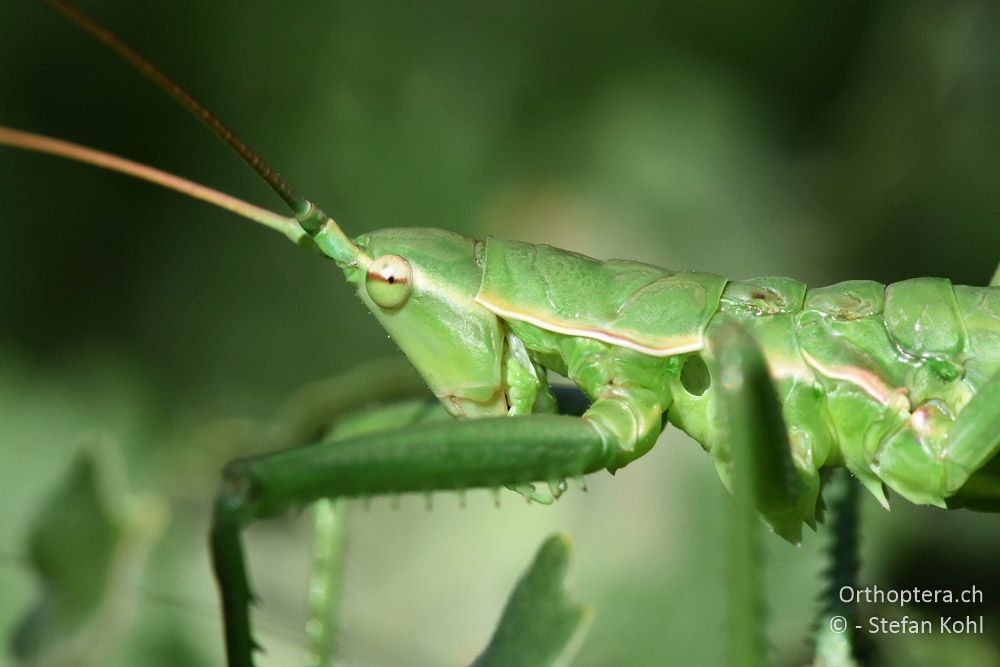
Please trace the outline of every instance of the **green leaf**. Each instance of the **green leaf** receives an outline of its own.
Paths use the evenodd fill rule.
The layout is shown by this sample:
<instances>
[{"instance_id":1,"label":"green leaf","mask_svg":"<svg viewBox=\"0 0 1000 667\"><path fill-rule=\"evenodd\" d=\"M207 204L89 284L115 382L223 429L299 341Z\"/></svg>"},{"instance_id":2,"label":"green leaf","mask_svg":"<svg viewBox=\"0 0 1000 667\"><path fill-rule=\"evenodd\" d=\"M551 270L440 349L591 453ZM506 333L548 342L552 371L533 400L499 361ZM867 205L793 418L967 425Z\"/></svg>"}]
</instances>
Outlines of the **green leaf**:
<instances>
[{"instance_id":1,"label":"green leaf","mask_svg":"<svg viewBox=\"0 0 1000 667\"><path fill-rule=\"evenodd\" d=\"M710 342L716 357L716 373L721 380L721 395L726 416L728 445L732 456L734 497L738 503L756 508L776 533L795 545L801 542L802 517L800 513L798 482L781 405L760 348L744 328L733 320L725 320L715 328Z\"/></svg>"},{"instance_id":2,"label":"green leaf","mask_svg":"<svg viewBox=\"0 0 1000 667\"><path fill-rule=\"evenodd\" d=\"M83 449L37 515L29 539L29 560L40 582L41 592L36 605L25 616L11 640L12 651L19 660L30 665L92 665L103 664L131 619L139 595L138 580L151 548L163 530L167 513L164 504L156 499L128 497L123 489L119 450L107 444L95 444Z\"/></svg>"},{"instance_id":3,"label":"green leaf","mask_svg":"<svg viewBox=\"0 0 1000 667\"><path fill-rule=\"evenodd\" d=\"M487 648L474 663L475 667L499 666L504 667L538 667L569 664L582 643L593 617L593 608L571 602L562 586L568 567L571 550L569 539L565 535L557 534L548 538L540 548L533 563L518 582L508 601L496 630Z\"/></svg>"},{"instance_id":4,"label":"green leaf","mask_svg":"<svg viewBox=\"0 0 1000 667\"><path fill-rule=\"evenodd\" d=\"M798 542L801 520L783 509L796 506L793 486L788 483L792 466L786 431L781 414L781 407L770 379L764 359L757 345L741 326L725 320L713 333L711 344L717 358L716 376L720 378L722 402L727 424L727 435L732 458L732 481L734 501L731 505L728 534L728 568L729 572L728 611L729 630L726 636L729 663L743 667L758 667L766 664L766 608L762 583L764 565L761 550L759 510L777 533L793 542Z\"/></svg>"}]
</instances>

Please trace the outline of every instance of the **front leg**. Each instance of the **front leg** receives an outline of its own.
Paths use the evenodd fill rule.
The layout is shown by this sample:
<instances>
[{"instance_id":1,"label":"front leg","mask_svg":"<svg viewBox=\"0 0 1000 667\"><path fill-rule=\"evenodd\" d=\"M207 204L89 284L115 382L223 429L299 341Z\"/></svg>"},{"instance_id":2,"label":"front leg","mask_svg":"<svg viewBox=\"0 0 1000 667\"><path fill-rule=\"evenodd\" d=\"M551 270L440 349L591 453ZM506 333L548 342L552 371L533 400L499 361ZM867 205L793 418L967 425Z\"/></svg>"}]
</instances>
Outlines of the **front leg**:
<instances>
[{"instance_id":1,"label":"front leg","mask_svg":"<svg viewBox=\"0 0 1000 667\"><path fill-rule=\"evenodd\" d=\"M257 457L236 460L225 467L221 491L216 502L211 535L213 566L222 596L228 663L231 667L252 665L253 643L249 612L250 592L240 533L249 523L319 499L496 487L578 476L614 465L620 458L620 448L608 427L597 425L606 419L590 420L590 410L583 418L558 415L541 415L427 423L306 446Z\"/></svg>"}]
</instances>

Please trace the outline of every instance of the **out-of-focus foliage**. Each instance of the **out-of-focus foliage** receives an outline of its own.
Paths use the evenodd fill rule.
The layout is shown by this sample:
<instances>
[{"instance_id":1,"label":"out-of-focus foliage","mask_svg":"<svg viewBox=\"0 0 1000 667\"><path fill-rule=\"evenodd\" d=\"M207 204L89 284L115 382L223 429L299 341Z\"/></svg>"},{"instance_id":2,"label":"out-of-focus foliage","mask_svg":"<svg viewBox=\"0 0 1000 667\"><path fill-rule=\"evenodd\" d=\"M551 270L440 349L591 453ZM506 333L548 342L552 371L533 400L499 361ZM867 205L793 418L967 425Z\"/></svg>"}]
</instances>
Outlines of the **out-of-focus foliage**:
<instances>
[{"instance_id":1,"label":"out-of-focus foliage","mask_svg":"<svg viewBox=\"0 0 1000 667\"><path fill-rule=\"evenodd\" d=\"M493 637L483 653L473 663L474 667L531 667L539 665L569 665L578 650L593 618L593 609L574 602L563 588L571 552L570 540L565 536L557 534L549 538L543 543L529 568L518 581L505 607Z\"/></svg>"},{"instance_id":2,"label":"out-of-focus foliage","mask_svg":"<svg viewBox=\"0 0 1000 667\"><path fill-rule=\"evenodd\" d=\"M798 505L799 489L786 428L763 354L749 333L733 320L714 328L708 343L714 360L712 376L718 379L721 404L719 419L725 423L728 466L727 477L733 496L729 512L727 543L729 589L727 597L727 663L736 667L757 667L766 664L766 640L767 615L764 594L761 539L761 517L775 534L794 544L801 543L802 514L788 510Z\"/></svg>"},{"instance_id":3,"label":"out-of-focus foliage","mask_svg":"<svg viewBox=\"0 0 1000 667\"><path fill-rule=\"evenodd\" d=\"M813 667L858 667L856 644L856 632L847 630L856 628L861 615L852 600L841 595L844 587L858 588L859 555L858 551L860 531L858 512L858 500L861 489L845 468L832 473L824 490L823 500L826 506L827 564L822 573L824 587L820 597L821 612L818 616L813 640L815 648Z\"/></svg>"},{"instance_id":4,"label":"out-of-focus foliage","mask_svg":"<svg viewBox=\"0 0 1000 667\"><path fill-rule=\"evenodd\" d=\"M138 583L150 550L159 537L166 518L164 505L153 497L130 498L122 487L117 450L109 443L89 445L73 463L65 477L38 510L29 545L32 569L39 574L43 594L12 637L11 649L20 659L31 665L79 667L104 664L113 653L118 636L130 630L132 617L139 598Z\"/></svg>"},{"instance_id":5,"label":"out-of-focus foliage","mask_svg":"<svg viewBox=\"0 0 1000 667\"><path fill-rule=\"evenodd\" d=\"M386 226L434 225L465 233L542 241L604 258L618 256L742 277L778 272L818 285L854 277L889 281L922 274L984 285L1000 258L1000 8L991 0L948 2L428 3L298 2L281 7L257 0L147 4L89 0L81 3L181 81L353 234ZM90 433L107 433L122 441L130 487L170 498L173 518L152 557L134 630L118 650L115 664L219 664L221 638L204 537L214 484L225 459L271 445L262 424L297 386L396 351L328 264L262 229L173 194L51 158L0 149L0 591L0 631L7 636L36 594L25 560L30 521ZM513 580L547 533L566 530L577 544L578 595L598 610L576 664L703 664L721 661L725 590L724 499L711 463L695 445L671 430L645 459L543 509L506 493L497 512L488 493L471 493L465 511L446 495L427 513L422 499L352 513L343 595L342 654L347 665L456 664L484 647ZM17 0L0 6L0 122L101 147L277 208L276 202L238 161L164 95L40 3ZM899 499L887 514L864 497L861 583L984 589L984 603L963 609L1000 628L996 517L912 507ZM248 535L268 664L292 664L301 656L309 553L306 523L293 517L256 526ZM772 658L788 665L806 661L822 540L808 533L800 550L767 536ZM865 650L875 664L996 660L999 648L987 637L872 638ZM957 610L923 606L912 611L933 617Z\"/></svg>"}]
</instances>

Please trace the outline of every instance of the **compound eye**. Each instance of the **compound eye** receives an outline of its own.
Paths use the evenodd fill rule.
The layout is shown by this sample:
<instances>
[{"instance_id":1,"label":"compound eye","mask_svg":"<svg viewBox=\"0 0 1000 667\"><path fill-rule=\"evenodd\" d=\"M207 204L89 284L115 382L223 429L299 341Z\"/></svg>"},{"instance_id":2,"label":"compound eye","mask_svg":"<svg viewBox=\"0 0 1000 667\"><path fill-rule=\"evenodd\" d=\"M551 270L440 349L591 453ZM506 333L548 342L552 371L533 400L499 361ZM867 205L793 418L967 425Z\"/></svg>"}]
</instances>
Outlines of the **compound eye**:
<instances>
[{"instance_id":1,"label":"compound eye","mask_svg":"<svg viewBox=\"0 0 1000 667\"><path fill-rule=\"evenodd\" d=\"M412 272L409 262L401 256L395 255L385 255L375 259L368 268L366 279L366 289L370 298L379 306L386 309L398 308L405 303L411 293L412 285Z\"/></svg>"}]
</instances>

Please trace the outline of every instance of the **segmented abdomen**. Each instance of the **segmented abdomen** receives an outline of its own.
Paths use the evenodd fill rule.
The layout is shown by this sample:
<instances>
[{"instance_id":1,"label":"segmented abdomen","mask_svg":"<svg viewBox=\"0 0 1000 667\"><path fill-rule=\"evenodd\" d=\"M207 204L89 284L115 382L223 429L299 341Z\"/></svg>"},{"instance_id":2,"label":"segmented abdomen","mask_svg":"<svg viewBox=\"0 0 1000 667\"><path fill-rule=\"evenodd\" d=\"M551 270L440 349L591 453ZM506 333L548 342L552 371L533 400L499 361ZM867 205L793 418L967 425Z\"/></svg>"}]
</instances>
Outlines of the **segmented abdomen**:
<instances>
[{"instance_id":1,"label":"segmented abdomen","mask_svg":"<svg viewBox=\"0 0 1000 667\"><path fill-rule=\"evenodd\" d=\"M885 286L874 281L850 281L811 290L791 279L771 277L729 283L721 298L721 311L740 319L758 340L768 360L783 406L796 462L805 477L825 465L846 464L880 500L883 482L912 501L942 505L946 482L947 434L954 420L985 380L1000 367L1000 288L953 286L947 279L919 278ZM818 490L818 480L809 479L807 488Z\"/></svg>"}]
</instances>

